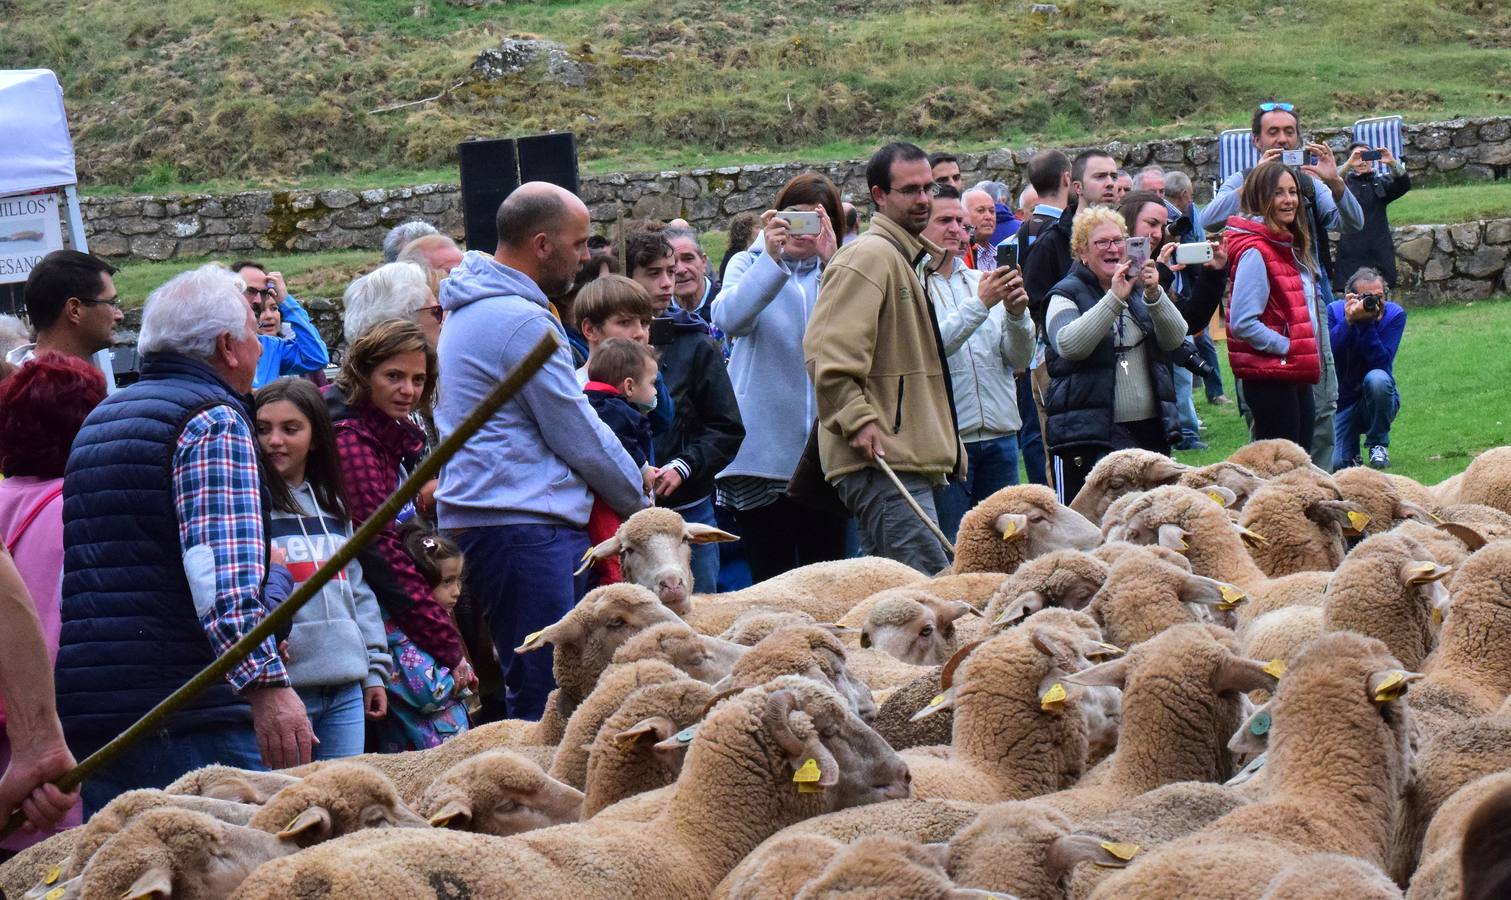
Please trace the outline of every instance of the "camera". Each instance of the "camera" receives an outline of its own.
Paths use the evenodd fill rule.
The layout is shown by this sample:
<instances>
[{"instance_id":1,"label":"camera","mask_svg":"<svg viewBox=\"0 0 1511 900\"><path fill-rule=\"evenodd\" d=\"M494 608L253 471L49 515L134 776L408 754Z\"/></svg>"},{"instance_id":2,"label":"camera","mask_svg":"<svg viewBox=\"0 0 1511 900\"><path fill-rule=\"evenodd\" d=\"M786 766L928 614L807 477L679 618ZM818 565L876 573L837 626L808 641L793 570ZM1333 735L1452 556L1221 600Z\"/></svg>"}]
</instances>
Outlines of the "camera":
<instances>
[{"instance_id":1,"label":"camera","mask_svg":"<svg viewBox=\"0 0 1511 900\"><path fill-rule=\"evenodd\" d=\"M1383 307L1383 295L1371 293L1362 295L1361 300L1365 311L1373 313L1377 312Z\"/></svg>"},{"instance_id":2,"label":"camera","mask_svg":"<svg viewBox=\"0 0 1511 900\"><path fill-rule=\"evenodd\" d=\"M780 214L789 224L789 235L795 236L812 235L819 235L821 230L819 215L816 211L788 210Z\"/></svg>"},{"instance_id":3,"label":"camera","mask_svg":"<svg viewBox=\"0 0 1511 900\"><path fill-rule=\"evenodd\" d=\"M1306 164L1306 155L1304 150L1283 150L1281 156L1284 165L1290 167L1299 167Z\"/></svg>"},{"instance_id":4,"label":"camera","mask_svg":"<svg viewBox=\"0 0 1511 900\"><path fill-rule=\"evenodd\" d=\"M1188 338L1170 354L1171 362L1187 369L1197 376L1203 378L1216 377L1219 373L1200 356L1193 340Z\"/></svg>"}]
</instances>

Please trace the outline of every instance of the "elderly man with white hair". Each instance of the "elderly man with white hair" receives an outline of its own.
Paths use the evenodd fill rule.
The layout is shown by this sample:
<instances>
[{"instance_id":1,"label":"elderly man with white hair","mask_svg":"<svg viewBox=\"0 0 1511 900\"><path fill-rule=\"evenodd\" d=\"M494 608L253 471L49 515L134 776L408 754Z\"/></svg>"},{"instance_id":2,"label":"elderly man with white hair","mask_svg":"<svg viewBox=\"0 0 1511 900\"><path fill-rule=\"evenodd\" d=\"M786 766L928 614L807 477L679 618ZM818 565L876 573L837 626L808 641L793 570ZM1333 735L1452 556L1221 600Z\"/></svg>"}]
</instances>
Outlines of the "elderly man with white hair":
<instances>
[{"instance_id":1,"label":"elderly man with white hair","mask_svg":"<svg viewBox=\"0 0 1511 900\"><path fill-rule=\"evenodd\" d=\"M206 265L171 279L147 298L140 333L141 379L102 402L87 418L72 447L64 479L64 565L60 645L56 665L57 705L70 749L80 760L105 744L242 638L265 615L264 583L269 579L266 490L259 477L254 426L248 396L261 351L257 327L239 277L221 266ZM186 772L213 763L253 769L289 767L310 761L314 735L271 637L165 724L91 775L83 789L86 816L129 789L163 787Z\"/></svg>"},{"instance_id":2,"label":"elderly man with white hair","mask_svg":"<svg viewBox=\"0 0 1511 900\"><path fill-rule=\"evenodd\" d=\"M427 273L421 266L411 262L395 262L386 264L371 272L352 281L343 293L344 318L343 323L344 336L349 347L362 334L377 323L394 318L415 322L433 347L437 344L441 330L442 310L431 288Z\"/></svg>"},{"instance_id":3,"label":"elderly man with white hair","mask_svg":"<svg viewBox=\"0 0 1511 900\"><path fill-rule=\"evenodd\" d=\"M420 220L410 220L395 226L386 234L383 243L383 260L384 264L395 262L408 244L421 237L440 233L431 223Z\"/></svg>"}]
</instances>

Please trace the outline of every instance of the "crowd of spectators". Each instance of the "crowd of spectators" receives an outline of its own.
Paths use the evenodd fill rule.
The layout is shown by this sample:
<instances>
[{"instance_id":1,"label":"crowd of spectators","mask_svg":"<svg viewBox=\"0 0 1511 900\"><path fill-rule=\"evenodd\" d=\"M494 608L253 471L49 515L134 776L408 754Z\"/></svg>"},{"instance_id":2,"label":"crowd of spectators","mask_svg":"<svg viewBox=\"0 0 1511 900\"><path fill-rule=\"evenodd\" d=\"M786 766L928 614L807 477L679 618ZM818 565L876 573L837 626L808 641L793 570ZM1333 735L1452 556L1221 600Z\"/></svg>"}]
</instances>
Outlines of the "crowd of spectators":
<instances>
[{"instance_id":1,"label":"crowd of spectators","mask_svg":"<svg viewBox=\"0 0 1511 900\"><path fill-rule=\"evenodd\" d=\"M1188 175L1154 166L1129 174L1105 151L1035 154L1019 194L999 180L965 185L959 157L899 142L880 148L866 166L867 197L848 202L824 174L805 172L785 183L763 213L737 216L717 267L688 223L625 222L609 237L594 235L587 206L563 187L526 183L500 204L494 252L467 252L423 221L396 226L371 270L345 288L339 364L282 274L254 260L199 266L146 296L138 342L140 378L118 390L92 363L123 318L112 266L81 251L56 251L37 264L25 289L26 324L0 319L0 612L1 814L19 806L38 829L77 823L75 799L46 783L115 736L232 645L322 568L416 466L547 335L560 341L544 368L446 463L435 480L276 634L148 737L117 755L83 784L83 812L211 762L256 769L433 746L483 721L541 716L553 685L550 655L513 653L619 569L578 564L627 517L653 504L742 535L732 558L710 543L693 547L689 592L712 593L858 553L889 557L933 574L950 562L934 527L951 536L969 507L1020 479L1052 485L1067 503L1102 456L1128 446L1164 453L1205 447L1193 395L1199 377L1209 404L1227 403L1213 331L1222 329L1252 438L1287 437L1308 448L1320 467L1388 466L1389 429L1401 405L1392 367L1407 315L1388 296L1396 278L1384 207L1410 187L1398 160L1352 145L1341 168L1328 146L1306 143L1293 105L1261 103L1251 123L1260 163L1227 179L1204 208Z\"/></svg>"}]
</instances>

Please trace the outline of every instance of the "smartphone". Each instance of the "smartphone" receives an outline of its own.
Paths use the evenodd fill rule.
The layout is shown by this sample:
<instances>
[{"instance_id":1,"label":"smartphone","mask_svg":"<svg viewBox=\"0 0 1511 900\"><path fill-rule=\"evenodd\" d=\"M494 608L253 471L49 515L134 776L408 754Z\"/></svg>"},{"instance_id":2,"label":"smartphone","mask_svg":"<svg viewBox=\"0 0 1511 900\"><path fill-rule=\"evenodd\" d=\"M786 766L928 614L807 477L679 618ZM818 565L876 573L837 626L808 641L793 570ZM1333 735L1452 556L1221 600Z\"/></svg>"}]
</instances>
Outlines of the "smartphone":
<instances>
[{"instance_id":1,"label":"smartphone","mask_svg":"<svg viewBox=\"0 0 1511 900\"><path fill-rule=\"evenodd\" d=\"M1018 268L1019 262L1018 245L1014 242L1004 242L997 247L995 257L997 268Z\"/></svg>"},{"instance_id":2,"label":"smartphone","mask_svg":"<svg viewBox=\"0 0 1511 900\"><path fill-rule=\"evenodd\" d=\"M1176 264L1185 265L1203 264L1210 261L1213 257L1212 246L1205 241L1196 243L1180 244L1176 247L1173 260Z\"/></svg>"},{"instance_id":3,"label":"smartphone","mask_svg":"<svg viewBox=\"0 0 1511 900\"><path fill-rule=\"evenodd\" d=\"M1130 272L1139 270L1150 259L1150 245L1148 237L1128 237L1125 244L1125 257L1133 262Z\"/></svg>"},{"instance_id":4,"label":"smartphone","mask_svg":"<svg viewBox=\"0 0 1511 900\"><path fill-rule=\"evenodd\" d=\"M649 341L652 346L665 346L671 344L676 338L676 326L673 319L657 317L652 319L650 327Z\"/></svg>"},{"instance_id":5,"label":"smartphone","mask_svg":"<svg viewBox=\"0 0 1511 900\"><path fill-rule=\"evenodd\" d=\"M820 234L821 228L819 214L815 211L789 210L780 213L781 218L785 219L789 225L789 234L794 236L815 235Z\"/></svg>"},{"instance_id":6,"label":"smartphone","mask_svg":"<svg viewBox=\"0 0 1511 900\"><path fill-rule=\"evenodd\" d=\"M1360 153L1360 159L1363 161L1368 161L1372 162L1382 160L1382 152L1379 150L1366 150Z\"/></svg>"},{"instance_id":7,"label":"smartphone","mask_svg":"<svg viewBox=\"0 0 1511 900\"><path fill-rule=\"evenodd\" d=\"M1306 164L1306 154L1304 150L1283 150L1281 155L1283 164L1289 167L1298 167Z\"/></svg>"}]
</instances>

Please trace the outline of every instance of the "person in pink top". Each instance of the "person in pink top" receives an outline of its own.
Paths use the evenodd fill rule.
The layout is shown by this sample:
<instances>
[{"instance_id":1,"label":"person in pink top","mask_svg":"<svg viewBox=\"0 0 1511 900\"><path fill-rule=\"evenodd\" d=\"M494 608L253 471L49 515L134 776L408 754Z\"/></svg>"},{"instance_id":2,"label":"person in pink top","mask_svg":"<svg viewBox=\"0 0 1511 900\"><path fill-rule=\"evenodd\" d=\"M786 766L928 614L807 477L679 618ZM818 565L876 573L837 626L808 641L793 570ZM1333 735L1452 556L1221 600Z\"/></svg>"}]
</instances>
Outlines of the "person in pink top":
<instances>
[{"instance_id":1,"label":"person in pink top","mask_svg":"<svg viewBox=\"0 0 1511 900\"><path fill-rule=\"evenodd\" d=\"M32 601L51 665L57 653L60 625L60 592L63 564L62 479L70 448L86 416L107 395L101 373L83 360L50 352L21 367L0 383L0 476L0 538L11 556ZM0 844L0 852L20 849L46 835L15 835ZM8 737L0 734L0 771L11 761L11 743ZM62 823L63 827L79 824L79 810L77 806ZM0 728L6 724L4 707L0 705Z\"/></svg>"}]
</instances>

